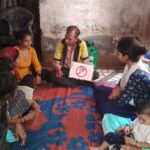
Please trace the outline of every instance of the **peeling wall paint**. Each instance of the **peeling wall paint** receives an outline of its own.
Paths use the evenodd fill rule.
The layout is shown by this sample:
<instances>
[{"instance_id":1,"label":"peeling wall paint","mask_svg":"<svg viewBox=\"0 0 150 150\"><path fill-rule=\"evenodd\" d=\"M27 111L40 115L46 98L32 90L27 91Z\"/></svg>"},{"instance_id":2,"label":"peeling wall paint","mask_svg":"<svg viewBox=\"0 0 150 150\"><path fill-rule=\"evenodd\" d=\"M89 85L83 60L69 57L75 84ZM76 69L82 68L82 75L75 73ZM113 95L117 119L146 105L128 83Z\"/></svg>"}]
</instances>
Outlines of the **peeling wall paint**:
<instances>
[{"instance_id":1,"label":"peeling wall paint","mask_svg":"<svg viewBox=\"0 0 150 150\"><path fill-rule=\"evenodd\" d=\"M100 36L106 35L112 37L111 39L112 41L114 36L116 37L129 34L133 35L137 35L139 32L141 19L143 14L143 0L54 0L40 0L40 16L42 35L42 49L46 51L47 50L54 50L54 44L57 39L63 38L65 31L66 27L70 25L76 25L80 28L81 32L81 38L91 37Z\"/></svg>"}]
</instances>

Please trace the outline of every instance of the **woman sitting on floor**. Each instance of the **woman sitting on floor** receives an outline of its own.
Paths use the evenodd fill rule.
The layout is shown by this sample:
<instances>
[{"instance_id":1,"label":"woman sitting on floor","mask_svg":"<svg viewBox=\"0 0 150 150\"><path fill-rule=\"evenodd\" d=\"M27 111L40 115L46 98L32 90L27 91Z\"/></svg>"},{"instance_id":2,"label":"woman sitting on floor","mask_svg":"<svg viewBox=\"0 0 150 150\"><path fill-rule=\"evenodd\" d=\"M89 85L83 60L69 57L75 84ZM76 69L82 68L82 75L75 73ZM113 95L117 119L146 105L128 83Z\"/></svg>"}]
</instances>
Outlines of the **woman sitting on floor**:
<instances>
[{"instance_id":1,"label":"woman sitting on floor","mask_svg":"<svg viewBox=\"0 0 150 150\"><path fill-rule=\"evenodd\" d=\"M142 62L141 57L143 55L147 52L147 49L141 45L139 41L132 37L123 37L119 42L117 47L118 51L117 55L119 60L124 63L126 64L123 73L122 78L119 84L113 89L108 87L102 86L96 87L94 95L96 100L98 104L98 109L101 114L104 115L103 119L103 123L104 133L113 132L119 127L128 124L130 124L132 120L136 118L136 104L140 103L141 102L145 99L150 99L150 74L146 67L144 63Z\"/></svg>"},{"instance_id":2,"label":"woman sitting on floor","mask_svg":"<svg viewBox=\"0 0 150 150\"><path fill-rule=\"evenodd\" d=\"M16 60L16 66L17 66L20 78L20 80L19 85L28 86L32 88L36 87L35 86L34 81L34 74L32 68L31 70L31 66L32 64L35 71L35 80L36 84L40 84L41 83L41 79L43 80L47 80L45 81L50 82L50 72L46 69L42 69L42 68L38 59L35 49L31 46L32 44L32 34L27 31L21 30L23 31L18 32L16 36L17 40L19 41L19 45L18 45L15 47L19 53L18 58Z\"/></svg>"}]
</instances>

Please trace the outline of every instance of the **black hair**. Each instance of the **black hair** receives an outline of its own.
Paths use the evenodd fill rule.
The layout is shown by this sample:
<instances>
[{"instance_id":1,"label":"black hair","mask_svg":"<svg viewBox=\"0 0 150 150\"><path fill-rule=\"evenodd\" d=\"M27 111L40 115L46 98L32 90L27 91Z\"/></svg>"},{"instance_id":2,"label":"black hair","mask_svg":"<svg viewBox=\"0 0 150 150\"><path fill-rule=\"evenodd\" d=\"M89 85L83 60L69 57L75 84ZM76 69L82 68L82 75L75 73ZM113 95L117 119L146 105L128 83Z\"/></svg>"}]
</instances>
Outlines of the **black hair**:
<instances>
[{"instance_id":1,"label":"black hair","mask_svg":"<svg viewBox=\"0 0 150 150\"><path fill-rule=\"evenodd\" d=\"M19 51L17 49L14 57L13 60L14 61L16 61L19 56Z\"/></svg>"},{"instance_id":2,"label":"black hair","mask_svg":"<svg viewBox=\"0 0 150 150\"><path fill-rule=\"evenodd\" d=\"M150 99L146 100L145 100L141 102L136 105L138 115L139 114L145 114L149 116L150 116Z\"/></svg>"},{"instance_id":3,"label":"black hair","mask_svg":"<svg viewBox=\"0 0 150 150\"><path fill-rule=\"evenodd\" d=\"M124 37L119 40L117 48L119 52L123 54L124 56L127 55L129 60L134 61L132 62L137 62L140 58L140 56L146 54L146 53L148 50L143 46L141 46L140 41L133 37L132 37L126 36L128 37Z\"/></svg>"},{"instance_id":4,"label":"black hair","mask_svg":"<svg viewBox=\"0 0 150 150\"><path fill-rule=\"evenodd\" d=\"M67 33L69 33L73 31L75 31L75 35L77 38L80 34L80 31L78 27L76 26L68 26L66 30Z\"/></svg>"},{"instance_id":5,"label":"black hair","mask_svg":"<svg viewBox=\"0 0 150 150\"><path fill-rule=\"evenodd\" d=\"M10 93L16 92L14 91L16 90L18 83L17 85L17 80L16 78L12 73L8 72L1 72L0 75L0 102L7 101L7 99L5 97Z\"/></svg>"},{"instance_id":6,"label":"black hair","mask_svg":"<svg viewBox=\"0 0 150 150\"><path fill-rule=\"evenodd\" d=\"M0 73L3 72L8 72L12 71L14 67L13 64L12 60L8 57L3 56L5 57L0 57Z\"/></svg>"},{"instance_id":7,"label":"black hair","mask_svg":"<svg viewBox=\"0 0 150 150\"><path fill-rule=\"evenodd\" d=\"M16 39L21 41L27 36L31 36L32 38L32 35L29 31L25 30L21 30L17 32L15 32L15 37Z\"/></svg>"},{"instance_id":8,"label":"black hair","mask_svg":"<svg viewBox=\"0 0 150 150\"><path fill-rule=\"evenodd\" d=\"M1 38L3 36L11 36L9 35L10 33L10 28L8 22L4 19L0 19L0 34Z\"/></svg>"}]
</instances>

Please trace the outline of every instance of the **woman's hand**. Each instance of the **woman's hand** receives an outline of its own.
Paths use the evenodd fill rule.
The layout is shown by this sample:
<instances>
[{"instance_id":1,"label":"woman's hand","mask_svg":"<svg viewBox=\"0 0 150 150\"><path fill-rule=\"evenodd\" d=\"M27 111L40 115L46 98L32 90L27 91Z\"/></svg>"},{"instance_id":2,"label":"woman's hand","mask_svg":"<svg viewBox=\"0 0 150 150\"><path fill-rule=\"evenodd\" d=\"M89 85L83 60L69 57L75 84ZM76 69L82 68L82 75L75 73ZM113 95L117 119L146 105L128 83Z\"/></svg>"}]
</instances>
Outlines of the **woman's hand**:
<instances>
[{"instance_id":1,"label":"woman's hand","mask_svg":"<svg viewBox=\"0 0 150 150\"><path fill-rule=\"evenodd\" d=\"M111 100L115 100L116 99L121 95L122 91L121 87L117 86L112 90L112 93L110 94L108 98Z\"/></svg>"},{"instance_id":2,"label":"woman's hand","mask_svg":"<svg viewBox=\"0 0 150 150\"><path fill-rule=\"evenodd\" d=\"M40 107L37 103L36 101L32 100L30 102L33 108L37 113L41 112Z\"/></svg>"}]
</instances>

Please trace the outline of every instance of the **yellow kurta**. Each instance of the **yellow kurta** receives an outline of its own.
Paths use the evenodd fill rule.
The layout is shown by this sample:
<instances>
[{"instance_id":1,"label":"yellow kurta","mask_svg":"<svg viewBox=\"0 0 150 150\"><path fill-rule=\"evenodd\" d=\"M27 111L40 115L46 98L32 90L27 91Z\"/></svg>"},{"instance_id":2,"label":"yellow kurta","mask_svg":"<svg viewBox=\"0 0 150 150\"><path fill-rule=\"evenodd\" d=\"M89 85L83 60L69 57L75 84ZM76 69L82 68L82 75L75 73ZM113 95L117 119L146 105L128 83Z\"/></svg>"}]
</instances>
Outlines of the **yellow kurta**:
<instances>
[{"instance_id":1,"label":"yellow kurta","mask_svg":"<svg viewBox=\"0 0 150 150\"><path fill-rule=\"evenodd\" d=\"M19 54L18 59L17 57L16 65L18 69L17 68L20 77L21 79L28 74L32 74L32 73L29 68L31 65L32 64L36 72L37 73L41 73L42 68L38 59L35 49L31 47L29 50L29 58L27 59L24 57L19 47L18 46L14 47L18 50Z\"/></svg>"}]
</instances>

